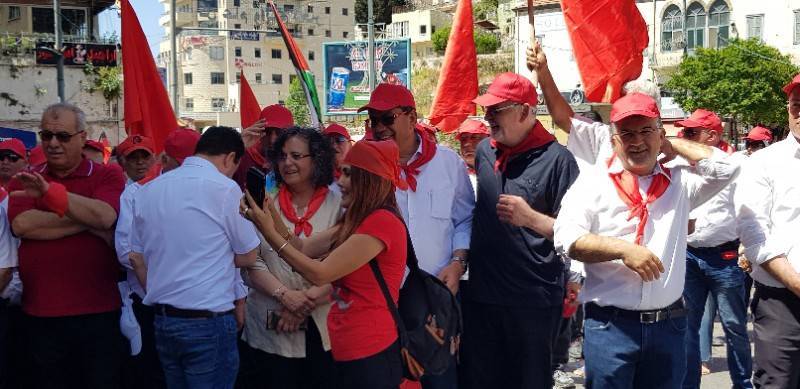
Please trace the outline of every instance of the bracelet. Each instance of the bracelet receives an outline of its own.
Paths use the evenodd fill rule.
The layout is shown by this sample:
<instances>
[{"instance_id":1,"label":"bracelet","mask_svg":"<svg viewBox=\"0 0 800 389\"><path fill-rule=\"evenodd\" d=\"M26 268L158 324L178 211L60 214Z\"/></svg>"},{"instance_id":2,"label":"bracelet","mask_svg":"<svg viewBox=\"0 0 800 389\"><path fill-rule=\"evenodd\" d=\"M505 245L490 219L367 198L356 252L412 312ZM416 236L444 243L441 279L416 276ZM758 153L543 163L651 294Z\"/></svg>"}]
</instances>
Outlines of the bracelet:
<instances>
[{"instance_id":1,"label":"bracelet","mask_svg":"<svg viewBox=\"0 0 800 389\"><path fill-rule=\"evenodd\" d=\"M287 289L286 287L282 285L274 290L272 294L273 297L280 300L283 296L286 293Z\"/></svg>"},{"instance_id":2,"label":"bracelet","mask_svg":"<svg viewBox=\"0 0 800 389\"><path fill-rule=\"evenodd\" d=\"M285 243L282 245L280 247L276 252L277 255L280 255L281 251L289 244L289 240L285 240Z\"/></svg>"}]
</instances>

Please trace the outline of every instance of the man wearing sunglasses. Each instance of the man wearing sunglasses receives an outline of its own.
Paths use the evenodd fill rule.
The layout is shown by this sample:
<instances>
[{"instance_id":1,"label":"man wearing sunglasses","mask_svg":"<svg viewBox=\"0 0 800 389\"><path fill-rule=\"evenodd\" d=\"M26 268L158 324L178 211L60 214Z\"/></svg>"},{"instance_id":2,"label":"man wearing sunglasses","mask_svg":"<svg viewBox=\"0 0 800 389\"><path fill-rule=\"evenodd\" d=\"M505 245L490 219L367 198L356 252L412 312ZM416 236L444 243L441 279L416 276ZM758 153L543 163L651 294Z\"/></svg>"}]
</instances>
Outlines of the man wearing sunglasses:
<instances>
[{"instance_id":1,"label":"man wearing sunglasses","mask_svg":"<svg viewBox=\"0 0 800 389\"><path fill-rule=\"evenodd\" d=\"M22 171L28 166L26 149L23 143L19 140L15 138L11 138L4 141L0 142L0 184L3 188L7 188L10 181L18 172Z\"/></svg>"},{"instance_id":2,"label":"man wearing sunglasses","mask_svg":"<svg viewBox=\"0 0 800 389\"><path fill-rule=\"evenodd\" d=\"M19 269L24 288L22 306L31 335L27 349L32 354L34 387L55 387L118 388L123 339L119 327L121 301L117 283L119 271L113 247L110 243L125 179L122 172L84 158L82 152L86 137L86 119L82 109L70 104L61 103L46 107L42 115L39 133L47 163L32 171L18 173L10 185L11 197L8 217L15 235L21 239L19 250Z\"/></svg>"},{"instance_id":3,"label":"man wearing sunglasses","mask_svg":"<svg viewBox=\"0 0 800 389\"><path fill-rule=\"evenodd\" d=\"M271 169L268 162L267 156L274 142L283 131L294 126L293 116L287 108L281 105L276 104L265 107L262 111L257 122L242 131L242 139L245 145L245 153L242 157L238 169L233 176L233 180L237 182L242 190L246 190L247 171L254 166L258 167L266 172Z\"/></svg>"},{"instance_id":4,"label":"man wearing sunglasses","mask_svg":"<svg viewBox=\"0 0 800 389\"><path fill-rule=\"evenodd\" d=\"M431 274L437 275L455 295L458 291L460 277L465 273L472 225L472 214L474 206L474 195L464 164L456 153L449 148L437 145L433 135L417 125L417 115L414 97L405 86L381 83L373 92L367 105L361 107L359 111L368 110L372 135L375 140L395 141L399 146L401 167L409 188L405 190L398 189L395 193L398 205L408 228L421 268ZM449 370L439 376L425 376L422 380L423 388L457 388L457 376L454 357Z\"/></svg>"}]
</instances>

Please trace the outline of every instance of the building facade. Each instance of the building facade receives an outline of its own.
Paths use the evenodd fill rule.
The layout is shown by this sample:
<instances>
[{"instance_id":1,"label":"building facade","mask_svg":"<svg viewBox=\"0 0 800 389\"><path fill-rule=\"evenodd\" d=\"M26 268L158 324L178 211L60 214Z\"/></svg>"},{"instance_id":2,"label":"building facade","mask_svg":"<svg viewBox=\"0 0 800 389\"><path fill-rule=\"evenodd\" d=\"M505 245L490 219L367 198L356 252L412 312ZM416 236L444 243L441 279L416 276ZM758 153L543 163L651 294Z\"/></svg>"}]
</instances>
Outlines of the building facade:
<instances>
[{"instance_id":1,"label":"building facade","mask_svg":"<svg viewBox=\"0 0 800 389\"><path fill-rule=\"evenodd\" d=\"M392 22L387 27L387 37L394 39L407 38L411 40L411 48L414 58L420 58L436 56L432 41L433 34L439 29L452 25L452 11L454 10L451 3L436 4L436 9L432 8L415 10L410 10L392 15ZM443 5L449 12L445 12L441 9Z\"/></svg>"}]
</instances>

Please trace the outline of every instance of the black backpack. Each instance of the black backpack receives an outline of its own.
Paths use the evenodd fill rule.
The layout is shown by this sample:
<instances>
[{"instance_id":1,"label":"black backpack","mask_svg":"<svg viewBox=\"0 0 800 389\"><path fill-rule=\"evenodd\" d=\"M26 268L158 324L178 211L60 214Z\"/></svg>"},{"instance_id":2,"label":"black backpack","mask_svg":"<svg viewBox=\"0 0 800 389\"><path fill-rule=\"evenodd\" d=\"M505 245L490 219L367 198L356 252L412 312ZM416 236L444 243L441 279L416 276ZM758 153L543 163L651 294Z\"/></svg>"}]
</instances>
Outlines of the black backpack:
<instances>
[{"instance_id":1,"label":"black backpack","mask_svg":"<svg viewBox=\"0 0 800 389\"><path fill-rule=\"evenodd\" d=\"M407 246L407 257L406 264L410 271L400 290L397 307L393 301L386 283L375 259L370 261L370 265L397 325L405 378L417 381L424 375L442 375L447 369L453 356L458 350L462 328L460 304L444 283L436 277L420 269L410 236L406 226Z\"/></svg>"}]
</instances>

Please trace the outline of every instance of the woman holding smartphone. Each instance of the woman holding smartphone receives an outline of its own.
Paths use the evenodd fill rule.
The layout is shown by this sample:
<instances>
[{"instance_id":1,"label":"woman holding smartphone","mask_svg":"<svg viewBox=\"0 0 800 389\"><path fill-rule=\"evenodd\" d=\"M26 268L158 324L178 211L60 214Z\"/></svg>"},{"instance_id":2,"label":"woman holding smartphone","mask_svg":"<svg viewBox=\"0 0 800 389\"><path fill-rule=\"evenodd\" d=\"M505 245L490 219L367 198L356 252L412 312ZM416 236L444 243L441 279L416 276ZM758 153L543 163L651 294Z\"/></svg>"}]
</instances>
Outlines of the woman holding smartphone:
<instances>
[{"instance_id":1,"label":"woman holding smartphone","mask_svg":"<svg viewBox=\"0 0 800 389\"><path fill-rule=\"evenodd\" d=\"M243 271L244 278L251 288L246 304L246 318L242 338L249 348L243 352L241 380L250 388L266 388L307 389L332 388L335 376L327 325L327 316L330 309L330 283L313 285L290 267L270 246L263 236L256 265ZM270 194L278 204L277 213L282 225L281 236L285 238L314 236L336 224L341 214L341 196L327 189L333 179L333 166L334 154L329 142L317 131L309 128L294 127L288 129L277 138L269 156L276 180L280 186L277 194Z\"/></svg>"},{"instance_id":2,"label":"woman holding smartphone","mask_svg":"<svg viewBox=\"0 0 800 389\"><path fill-rule=\"evenodd\" d=\"M251 219L275 251L296 271L315 285L333 284L334 303L328 316L328 326L338 378L336 387L352 389L369 389L398 388L402 379L402 366L396 326L377 281L368 263L374 258L377 262L396 304L406 262L406 229L398 213L394 192L397 186L405 187L405 183L399 179L398 148L394 142L361 141L355 144L342 165L342 174L338 181L342 194L342 205L347 211L333 228L305 239L285 236L282 232L284 227L272 202L268 198L264 205L256 204L249 195L241 207L242 214Z\"/></svg>"}]
</instances>

